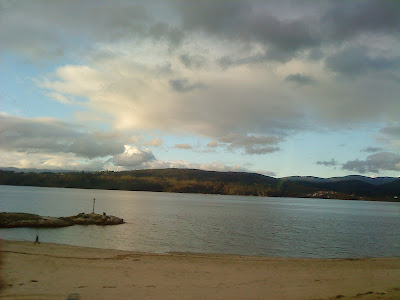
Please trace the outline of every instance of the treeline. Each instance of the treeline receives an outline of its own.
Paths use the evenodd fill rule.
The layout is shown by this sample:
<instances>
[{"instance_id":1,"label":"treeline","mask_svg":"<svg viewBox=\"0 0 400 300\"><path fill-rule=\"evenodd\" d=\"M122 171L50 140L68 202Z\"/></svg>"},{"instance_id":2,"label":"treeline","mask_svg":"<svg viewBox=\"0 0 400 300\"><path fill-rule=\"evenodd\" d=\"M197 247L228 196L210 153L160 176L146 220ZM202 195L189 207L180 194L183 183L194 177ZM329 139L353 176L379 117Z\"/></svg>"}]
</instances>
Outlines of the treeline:
<instances>
[{"instance_id":1,"label":"treeline","mask_svg":"<svg viewBox=\"0 0 400 300\"><path fill-rule=\"evenodd\" d=\"M238 195L269 196L279 196L276 192L276 188L272 182L268 182L267 177L259 174L239 173L227 173L211 172L195 170L164 169L166 170L144 170L120 172L105 171L97 172L41 173L25 173L9 171L0 171L0 185L7 185L77 188L92 189L123 190L142 191L215 194Z\"/></svg>"},{"instance_id":2,"label":"treeline","mask_svg":"<svg viewBox=\"0 0 400 300\"><path fill-rule=\"evenodd\" d=\"M278 179L259 174L236 172L219 172L184 169L163 169L159 170L141 170L117 172L107 171L98 172L36 173L31 172L27 173L10 171L0 171L0 185L8 185L75 188L94 189L121 190L162 192L216 194L277 197L295 197L373 200L397 201L396 197L400 192L400 180L377 186L356 180L327 183L320 183L300 181L291 181L283 179Z\"/></svg>"}]
</instances>

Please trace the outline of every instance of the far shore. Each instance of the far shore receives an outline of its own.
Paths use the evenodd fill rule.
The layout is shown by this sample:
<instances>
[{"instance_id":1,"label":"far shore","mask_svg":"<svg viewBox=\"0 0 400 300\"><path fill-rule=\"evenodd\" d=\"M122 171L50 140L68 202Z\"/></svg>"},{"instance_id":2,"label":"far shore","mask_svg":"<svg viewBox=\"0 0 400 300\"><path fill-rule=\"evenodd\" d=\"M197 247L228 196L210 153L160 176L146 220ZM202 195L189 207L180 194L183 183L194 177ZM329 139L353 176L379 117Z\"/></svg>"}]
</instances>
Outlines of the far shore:
<instances>
[{"instance_id":1,"label":"far shore","mask_svg":"<svg viewBox=\"0 0 400 300\"><path fill-rule=\"evenodd\" d=\"M0 299L65 299L70 293L78 293L82 299L400 299L400 258L326 259L308 259L274 258L232 255L216 255L184 253L156 254L80 247L47 243L43 243L35 245L31 242L8 241L1 240L2 275L3 287Z\"/></svg>"}]
</instances>

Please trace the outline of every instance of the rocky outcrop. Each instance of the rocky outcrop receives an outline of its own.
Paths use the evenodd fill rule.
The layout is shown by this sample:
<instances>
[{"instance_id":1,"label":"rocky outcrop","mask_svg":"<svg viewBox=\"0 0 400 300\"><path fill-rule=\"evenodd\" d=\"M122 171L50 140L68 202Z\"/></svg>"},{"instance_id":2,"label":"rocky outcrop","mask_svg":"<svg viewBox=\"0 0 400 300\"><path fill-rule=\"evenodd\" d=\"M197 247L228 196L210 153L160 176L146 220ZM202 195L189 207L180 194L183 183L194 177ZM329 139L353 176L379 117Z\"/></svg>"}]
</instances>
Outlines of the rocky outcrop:
<instances>
[{"instance_id":1,"label":"rocky outcrop","mask_svg":"<svg viewBox=\"0 0 400 300\"><path fill-rule=\"evenodd\" d=\"M67 217L62 217L58 218L54 217L45 217L33 214L23 213L8 213L4 212L0 214L0 228L32 227L48 227L53 228L60 227L64 227L76 225L116 225L124 223L123 219L113 216L102 215L96 214L89 214L81 213L75 216Z\"/></svg>"},{"instance_id":2,"label":"rocky outcrop","mask_svg":"<svg viewBox=\"0 0 400 300\"><path fill-rule=\"evenodd\" d=\"M115 225L122 224L124 223L123 219L113 216L109 216L104 214L102 215L90 213L90 214L81 213L77 215L69 217L61 218L59 218L68 222L72 222L73 224L82 225Z\"/></svg>"}]
</instances>

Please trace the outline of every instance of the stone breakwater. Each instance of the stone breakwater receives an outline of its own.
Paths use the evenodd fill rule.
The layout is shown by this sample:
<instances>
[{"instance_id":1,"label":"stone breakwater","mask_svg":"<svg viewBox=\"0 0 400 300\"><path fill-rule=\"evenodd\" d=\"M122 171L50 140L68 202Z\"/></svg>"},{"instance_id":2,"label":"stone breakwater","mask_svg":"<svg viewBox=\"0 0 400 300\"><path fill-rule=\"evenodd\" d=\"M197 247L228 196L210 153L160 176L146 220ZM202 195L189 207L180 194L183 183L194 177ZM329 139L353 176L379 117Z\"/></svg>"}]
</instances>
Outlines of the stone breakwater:
<instances>
[{"instance_id":1,"label":"stone breakwater","mask_svg":"<svg viewBox=\"0 0 400 300\"><path fill-rule=\"evenodd\" d=\"M124 224L124 219L113 216L104 214L103 215L91 213L81 213L77 215L68 217L62 217L38 216L40 215L26 213L2 212L0 215L0 228L32 227L64 227L76 225L113 225Z\"/></svg>"}]
</instances>

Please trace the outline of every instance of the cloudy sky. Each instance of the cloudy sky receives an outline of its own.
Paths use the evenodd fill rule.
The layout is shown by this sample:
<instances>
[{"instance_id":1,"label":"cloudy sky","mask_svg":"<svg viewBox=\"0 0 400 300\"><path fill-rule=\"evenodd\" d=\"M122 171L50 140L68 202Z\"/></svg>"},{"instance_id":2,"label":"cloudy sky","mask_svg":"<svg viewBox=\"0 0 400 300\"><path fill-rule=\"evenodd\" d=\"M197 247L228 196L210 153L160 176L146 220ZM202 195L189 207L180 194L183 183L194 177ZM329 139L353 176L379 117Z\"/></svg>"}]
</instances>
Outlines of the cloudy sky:
<instances>
[{"instance_id":1,"label":"cloudy sky","mask_svg":"<svg viewBox=\"0 0 400 300\"><path fill-rule=\"evenodd\" d=\"M226 171L251 171L273 176L308 175L326 177L359 174L370 176L400 176L400 2L387 0L317 1L308 0L254 1L219 0L215 1L182 0L104 1L100 0L40 1L0 1L0 167L82 170L119 170L174 167Z\"/></svg>"}]
</instances>

